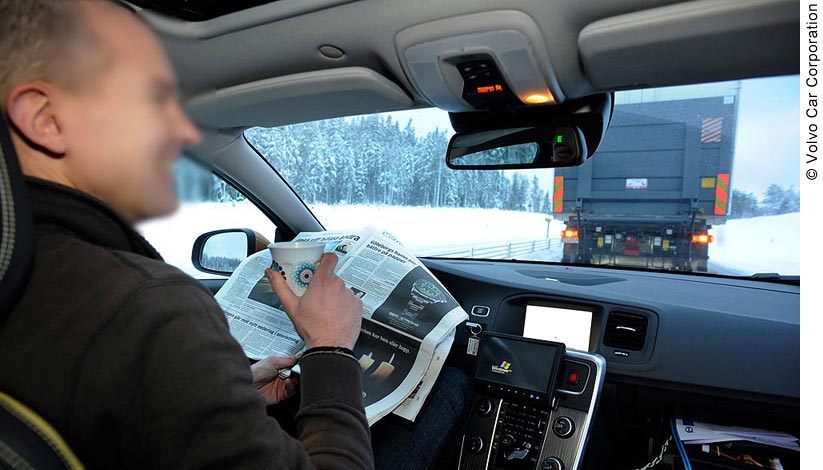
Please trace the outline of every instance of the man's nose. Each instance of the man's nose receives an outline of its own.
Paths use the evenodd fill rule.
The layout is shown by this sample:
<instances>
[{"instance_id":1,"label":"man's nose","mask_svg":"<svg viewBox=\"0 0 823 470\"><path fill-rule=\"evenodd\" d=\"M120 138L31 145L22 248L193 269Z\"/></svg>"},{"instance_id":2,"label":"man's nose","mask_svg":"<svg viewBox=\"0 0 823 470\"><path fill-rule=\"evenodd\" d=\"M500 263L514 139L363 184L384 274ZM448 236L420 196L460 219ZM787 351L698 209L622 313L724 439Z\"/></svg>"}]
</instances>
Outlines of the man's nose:
<instances>
[{"instance_id":1,"label":"man's nose","mask_svg":"<svg viewBox=\"0 0 823 470\"><path fill-rule=\"evenodd\" d=\"M177 106L177 133L184 147L193 146L199 144L201 140L201 134L199 130L193 122L188 117L180 106Z\"/></svg>"}]
</instances>

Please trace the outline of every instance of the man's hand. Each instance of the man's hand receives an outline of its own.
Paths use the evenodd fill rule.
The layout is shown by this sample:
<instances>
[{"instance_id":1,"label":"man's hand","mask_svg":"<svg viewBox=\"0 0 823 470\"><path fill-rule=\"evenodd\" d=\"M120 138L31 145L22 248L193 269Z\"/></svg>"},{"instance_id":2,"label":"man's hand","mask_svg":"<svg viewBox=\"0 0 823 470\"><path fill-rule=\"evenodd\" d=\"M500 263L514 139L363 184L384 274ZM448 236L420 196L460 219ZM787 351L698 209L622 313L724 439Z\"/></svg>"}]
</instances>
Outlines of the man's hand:
<instances>
[{"instance_id":1,"label":"man's hand","mask_svg":"<svg viewBox=\"0 0 823 470\"><path fill-rule=\"evenodd\" d=\"M362 317L362 302L350 289L346 288L343 280L333 274L337 261L337 256L332 253L325 253L322 258L319 266L308 288L302 298L296 296L279 273L267 268L265 273L274 291L294 325L297 332L305 342L308 349L322 346L341 347L352 349L359 334Z\"/></svg>"},{"instance_id":2,"label":"man's hand","mask_svg":"<svg viewBox=\"0 0 823 470\"><path fill-rule=\"evenodd\" d=\"M298 362L296 357L269 357L259 361L251 366L253 380L253 384L258 391L263 395L268 405L274 405L286 399L295 393L297 382L296 378L284 379L277 377L281 369L288 369Z\"/></svg>"}]
</instances>

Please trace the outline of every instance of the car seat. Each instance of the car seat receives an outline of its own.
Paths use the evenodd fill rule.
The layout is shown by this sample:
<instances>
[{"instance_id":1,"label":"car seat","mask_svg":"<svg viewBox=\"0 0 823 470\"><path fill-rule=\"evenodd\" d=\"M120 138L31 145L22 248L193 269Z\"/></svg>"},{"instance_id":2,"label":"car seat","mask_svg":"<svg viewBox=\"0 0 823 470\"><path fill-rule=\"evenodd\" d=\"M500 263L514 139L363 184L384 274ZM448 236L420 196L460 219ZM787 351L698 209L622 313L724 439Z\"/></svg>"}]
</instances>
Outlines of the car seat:
<instances>
[{"instance_id":1,"label":"car seat","mask_svg":"<svg viewBox=\"0 0 823 470\"><path fill-rule=\"evenodd\" d=\"M24 182L13 146L4 111L0 107L0 327L24 289L30 273L34 242L30 208ZM16 399L3 392L0 382L0 469L83 469L82 465L56 430L35 412Z\"/></svg>"}]
</instances>

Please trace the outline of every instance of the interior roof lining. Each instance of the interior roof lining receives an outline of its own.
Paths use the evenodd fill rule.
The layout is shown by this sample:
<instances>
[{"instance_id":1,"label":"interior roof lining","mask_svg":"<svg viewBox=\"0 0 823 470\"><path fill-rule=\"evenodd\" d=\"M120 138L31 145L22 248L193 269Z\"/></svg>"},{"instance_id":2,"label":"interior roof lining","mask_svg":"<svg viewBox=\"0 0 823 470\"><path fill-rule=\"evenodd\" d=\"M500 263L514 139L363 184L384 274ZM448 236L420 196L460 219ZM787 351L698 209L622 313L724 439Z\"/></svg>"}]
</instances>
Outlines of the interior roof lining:
<instances>
[{"instance_id":1,"label":"interior roof lining","mask_svg":"<svg viewBox=\"0 0 823 470\"><path fill-rule=\"evenodd\" d=\"M420 0L416 3L397 0L304 0L297 2L282 0L278 3L261 6L274 20L247 17L255 8L206 22L192 23L147 14L146 19L160 32L177 71L185 96L195 96L257 81L300 73L346 67L362 67L370 69L396 83L414 98L408 107L428 106L426 100L412 87L403 70L395 46L395 35L410 26L454 16L501 9L498 0ZM504 8L520 10L535 19L546 43L562 92L572 99L601 91L590 82L583 68L578 45L579 33L585 26L602 19L677 3L673 0L581 0L573 2L538 0L517 0L506 4ZM320 54L319 47L326 44L336 46L345 52L343 58L331 59ZM220 22L234 22L224 34L214 35ZM287 14L285 6L298 8L302 2L304 8ZM319 9L307 12L308 4ZM204 23L210 23L209 32L204 29ZM272 114L288 110L271 109Z\"/></svg>"}]
</instances>

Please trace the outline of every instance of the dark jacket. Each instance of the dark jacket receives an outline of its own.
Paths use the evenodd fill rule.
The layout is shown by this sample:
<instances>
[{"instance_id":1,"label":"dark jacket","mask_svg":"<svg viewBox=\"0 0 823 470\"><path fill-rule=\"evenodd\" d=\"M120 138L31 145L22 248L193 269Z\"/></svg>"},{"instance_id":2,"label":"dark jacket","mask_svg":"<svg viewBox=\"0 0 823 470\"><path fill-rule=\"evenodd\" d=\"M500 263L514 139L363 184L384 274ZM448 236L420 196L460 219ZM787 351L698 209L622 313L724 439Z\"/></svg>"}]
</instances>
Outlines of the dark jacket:
<instances>
[{"instance_id":1,"label":"dark jacket","mask_svg":"<svg viewBox=\"0 0 823 470\"><path fill-rule=\"evenodd\" d=\"M5 318L0 318L0 389L26 403L56 427L86 466L93 468L247 468L251 469L366 468L373 467L368 427L362 404L359 364L352 358L334 354L316 354L301 360L301 408L295 419L300 440L290 438L266 412L264 400L252 386L249 364L238 343L231 337L224 314L208 290L197 281L164 262L146 241L103 203L80 192L32 178L27 182L33 207L36 238L33 274L20 301Z\"/></svg>"}]
</instances>

